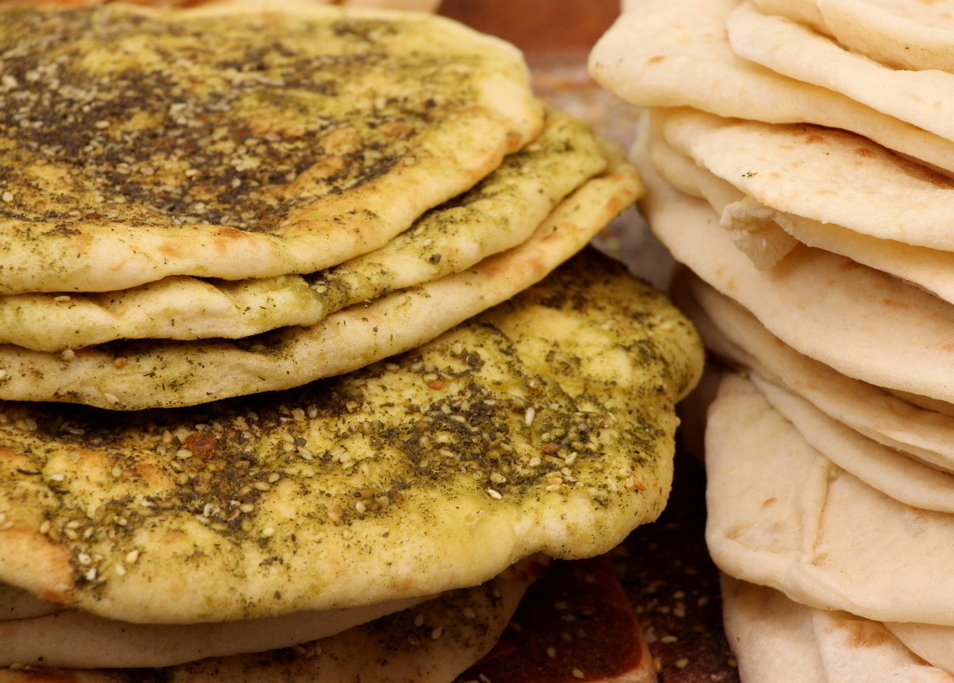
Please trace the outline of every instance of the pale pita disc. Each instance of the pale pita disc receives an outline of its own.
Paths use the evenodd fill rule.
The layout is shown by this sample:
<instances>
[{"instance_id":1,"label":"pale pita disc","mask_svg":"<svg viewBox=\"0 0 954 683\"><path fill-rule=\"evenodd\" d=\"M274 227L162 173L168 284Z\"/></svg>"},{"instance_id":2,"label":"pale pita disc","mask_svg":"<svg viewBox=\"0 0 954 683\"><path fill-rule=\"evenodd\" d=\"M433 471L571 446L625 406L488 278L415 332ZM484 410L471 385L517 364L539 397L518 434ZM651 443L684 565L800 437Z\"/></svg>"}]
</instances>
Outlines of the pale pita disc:
<instances>
[{"instance_id":1,"label":"pale pita disc","mask_svg":"<svg viewBox=\"0 0 954 683\"><path fill-rule=\"evenodd\" d=\"M522 245L484 260L466 271L385 296L367 306L359 305L340 311L312 327L281 330L237 342L210 340L190 343L164 342L121 343L102 348L88 348L64 355L29 351L9 345L0 346L0 399L80 402L113 409L136 409L190 405L233 396L294 387L318 378L344 373L417 346L466 319L516 294L540 279L588 243L617 214L632 203L642 190L636 170L617 157L604 174L591 180L563 201Z\"/></svg>"},{"instance_id":2,"label":"pale pita disc","mask_svg":"<svg viewBox=\"0 0 954 683\"><path fill-rule=\"evenodd\" d=\"M950 72L954 71L954 7L950 1L924 2L913 0L775 0L753 0L753 4L768 14L777 14L809 25L815 30L831 35L842 45L851 50L898 69L934 69Z\"/></svg>"},{"instance_id":3,"label":"pale pita disc","mask_svg":"<svg viewBox=\"0 0 954 683\"><path fill-rule=\"evenodd\" d=\"M954 515L927 511L904 505L862 483L813 449L796 429L756 394L732 391L738 386L724 381L718 398L710 408L706 438L707 502L706 540L713 559L722 570L734 577L780 590L797 602L822 609L840 609L877 621L915 622L954 626L954 578L948 570L954 560L954 550L949 541L954 530Z\"/></svg>"},{"instance_id":4,"label":"pale pita disc","mask_svg":"<svg viewBox=\"0 0 954 683\"><path fill-rule=\"evenodd\" d=\"M914 653L926 661L937 667L949 672L954 672L954 629L949 627L925 624L907 623L893 623L889 622L884 625Z\"/></svg>"},{"instance_id":5,"label":"pale pita disc","mask_svg":"<svg viewBox=\"0 0 954 683\"><path fill-rule=\"evenodd\" d=\"M679 306L691 319L710 350L732 363L756 372L761 376L801 396L831 417L873 440L944 470L954 472L954 419L947 413L922 408L879 387L847 377L827 366L797 352L773 335L747 311L697 278L682 273L674 281L672 295Z\"/></svg>"},{"instance_id":6,"label":"pale pita disc","mask_svg":"<svg viewBox=\"0 0 954 683\"><path fill-rule=\"evenodd\" d=\"M774 123L809 123L853 131L901 154L954 174L954 143L856 102L835 92L786 77L737 56L729 45L725 29L726 18L738 4L737 0L640 0L627 3L624 13L597 44L590 56L590 71L598 82L627 101L643 105L667 107L689 106L723 116L745 118Z\"/></svg>"},{"instance_id":7,"label":"pale pita disc","mask_svg":"<svg viewBox=\"0 0 954 683\"><path fill-rule=\"evenodd\" d=\"M853 134L806 125L773 125L749 121L729 120L705 113L684 109L672 113L658 124L669 145L760 203L783 212L842 227L866 236L954 252L954 181L920 165L905 160L870 141Z\"/></svg>"},{"instance_id":8,"label":"pale pita disc","mask_svg":"<svg viewBox=\"0 0 954 683\"><path fill-rule=\"evenodd\" d=\"M212 658L163 669L74 670L34 668L23 671L0 669L0 682L19 683L63 676L80 683L138 683L156 678L177 683L286 683L290 681L308 681L318 683L392 683L396 681L413 681L417 683L448 683L490 650L503 631L533 575L518 570L480 586L450 592L407 611L394 614L330 637L294 647L252 654Z\"/></svg>"},{"instance_id":9,"label":"pale pita disc","mask_svg":"<svg viewBox=\"0 0 954 683\"><path fill-rule=\"evenodd\" d=\"M954 140L954 75L936 70L916 71L890 68L861 55L851 53L832 40L784 18L762 14L748 2L743 2L729 17L726 24L730 43L735 54L786 76L836 92L871 108L949 140Z\"/></svg>"},{"instance_id":10,"label":"pale pita disc","mask_svg":"<svg viewBox=\"0 0 954 683\"><path fill-rule=\"evenodd\" d=\"M421 596L417 598L387 601L364 607L337 610L298 612L281 616L201 624L141 624L104 619L78 610L62 610L49 615L0 622L4 638L0 642L0 666L28 663L51 667L84 668L166 667L206 658L286 648L333 635L389 614L408 609L436 596Z\"/></svg>"},{"instance_id":11,"label":"pale pita disc","mask_svg":"<svg viewBox=\"0 0 954 683\"><path fill-rule=\"evenodd\" d=\"M544 132L522 151L508 156L498 168L468 192L425 214L409 229L384 246L331 269L313 274L227 282L176 276L123 291L94 294L23 294L0 297L0 341L40 351L57 351L88 346L118 339L154 339L241 338L284 326L311 326L341 308L466 269L491 254L508 249L527 239L561 199L606 167L606 159L596 138L585 124L567 115L550 110Z\"/></svg>"},{"instance_id":12,"label":"pale pita disc","mask_svg":"<svg viewBox=\"0 0 954 683\"><path fill-rule=\"evenodd\" d=\"M0 579L46 599L110 618L136 622L183 623L269 616L295 611L356 606L438 592L487 580L520 558L540 551L562 559L596 555L616 545L632 528L659 515L669 489L676 401L694 385L702 368L702 346L688 322L657 291L627 275L623 266L588 251L543 282L409 354L292 391L211 403L199 409L121 413L61 404L4 403L0 440Z\"/></svg>"},{"instance_id":13,"label":"pale pita disc","mask_svg":"<svg viewBox=\"0 0 954 683\"><path fill-rule=\"evenodd\" d=\"M720 217L720 225L727 230L736 246L750 257L756 267L762 269L774 266L799 242L809 246L840 254L904 280L949 302L954 304L954 253L909 245L895 240L875 238L828 222L823 222L772 208L750 197L730 183L697 164L671 147L660 134L650 135L648 142L651 161L662 177L682 191L706 199ZM666 111L652 110L653 128L665 128L665 122L670 118ZM735 146L732 151L740 151L740 157L755 152L747 147Z\"/></svg>"},{"instance_id":14,"label":"pale pita disc","mask_svg":"<svg viewBox=\"0 0 954 683\"><path fill-rule=\"evenodd\" d=\"M785 18L762 14L748 2L742 2L726 21L730 44L737 55L791 78L839 93L859 103L935 134L947 140L954 140L954 126L950 122L954 113L954 75L941 71L914 71L890 68L861 55L851 53L832 40Z\"/></svg>"},{"instance_id":15,"label":"pale pita disc","mask_svg":"<svg viewBox=\"0 0 954 683\"><path fill-rule=\"evenodd\" d=\"M872 683L952 683L954 677L947 671L925 663L892 634L885 624L855 616L846 612L818 610L791 601L783 594L770 588L739 581L722 575L722 591L726 632L739 664L740 677L748 683L854 683L861 680Z\"/></svg>"},{"instance_id":16,"label":"pale pita disc","mask_svg":"<svg viewBox=\"0 0 954 683\"><path fill-rule=\"evenodd\" d=\"M382 246L426 210L468 189L541 130L542 110L530 92L524 62L514 47L434 15L296 5L293 12L236 5L185 10L159 10L113 5L74 11L5 11L0 40L5 57L0 112L0 157L10 172L0 186L1 292L114 291L175 274L236 279L313 272Z\"/></svg>"},{"instance_id":17,"label":"pale pita disc","mask_svg":"<svg viewBox=\"0 0 954 683\"><path fill-rule=\"evenodd\" d=\"M949 402L954 400L954 349L950 345L950 332L954 327L954 306L885 274L829 252L798 246L775 268L761 272L734 245L727 232L718 226L718 217L704 200L694 199L665 184L645 160L645 150L635 150L648 191L642 206L654 231L678 260L693 269L699 276L752 312L770 331L798 351L824 363L846 375L889 389L897 389Z\"/></svg>"}]
</instances>

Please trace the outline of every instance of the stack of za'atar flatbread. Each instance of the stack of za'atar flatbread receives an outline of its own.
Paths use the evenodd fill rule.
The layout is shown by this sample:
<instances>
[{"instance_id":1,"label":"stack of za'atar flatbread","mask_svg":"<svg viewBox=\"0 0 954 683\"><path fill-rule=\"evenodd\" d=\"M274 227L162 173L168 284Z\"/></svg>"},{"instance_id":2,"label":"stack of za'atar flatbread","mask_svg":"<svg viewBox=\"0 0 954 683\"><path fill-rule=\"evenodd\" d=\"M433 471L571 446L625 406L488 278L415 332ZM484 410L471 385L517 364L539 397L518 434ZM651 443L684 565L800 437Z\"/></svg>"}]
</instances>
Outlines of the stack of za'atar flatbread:
<instances>
[{"instance_id":1,"label":"stack of za'atar flatbread","mask_svg":"<svg viewBox=\"0 0 954 683\"><path fill-rule=\"evenodd\" d=\"M702 346L691 324L663 296L585 244L643 190L634 167L577 120L543 106L531 93L522 56L511 46L430 15L284 4L280 10L231 4L192 10L151 10L120 5L80 10L8 10L0 22L0 681L22 683L64 676L76 681L406 681L448 683L492 648L526 588L551 557L573 559L603 554L663 508L671 483L676 403L702 374Z\"/></svg>"},{"instance_id":2,"label":"stack of za'atar flatbread","mask_svg":"<svg viewBox=\"0 0 954 683\"><path fill-rule=\"evenodd\" d=\"M685 267L673 282L674 295L697 325L710 351L727 366L709 414L705 453L709 482L707 540L713 557L726 575L726 623L744 681L954 681L954 383L954 146L954 33L949 4L885 0L674 0L632 0L591 56L591 70L599 82L647 110L633 155L649 187L642 206L657 236Z\"/></svg>"}]
</instances>

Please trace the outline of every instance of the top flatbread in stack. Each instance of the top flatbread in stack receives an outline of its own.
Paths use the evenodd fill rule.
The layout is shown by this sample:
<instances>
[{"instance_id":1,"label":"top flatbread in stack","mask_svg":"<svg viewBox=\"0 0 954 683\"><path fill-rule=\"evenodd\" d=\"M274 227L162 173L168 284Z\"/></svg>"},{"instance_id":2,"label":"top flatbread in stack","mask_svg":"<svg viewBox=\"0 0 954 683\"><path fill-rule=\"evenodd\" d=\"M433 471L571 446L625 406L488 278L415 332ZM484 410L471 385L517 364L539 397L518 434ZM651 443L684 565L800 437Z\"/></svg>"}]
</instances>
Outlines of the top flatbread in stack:
<instances>
[{"instance_id":1,"label":"top flatbread in stack","mask_svg":"<svg viewBox=\"0 0 954 683\"><path fill-rule=\"evenodd\" d=\"M3 21L3 153L2 292L110 291L180 273L234 279L316 271L384 244L427 209L467 189L540 131L542 115L527 86L523 62L511 47L433 16L344 11L326 7L295 7L295 15L226 8L178 12L113 6L71 12L10 10Z\"/></svg>"},{"instance_id":2,"label":"top flatbread in stack","mask_svg":"<svg viewBox=\"0 0 954 683\"><path fill-rule=\"evenodd\" d=\"M537 281L578 249L638 195L636 173L576 119L544 108L530 93L524 64L513 47L433 16L296 6L291 14L231 5L186 11L160 11L120 6L69 12L8 12L0 39L5 42L0 145L8 170L0 180L5 244L0 259L0 398L81 402L119 410L188 405L241 394L286 388L355 368L415 346Z\"/></svg>"},{"instance_id":3,"label":"top flatbread in stack","mask_svg":"<svg viewBox=\"0 0 954 683\"><path fill-rule=\"evenodd\" d=\"M777 680L752 649L774 639L820 662L811 680L868 680L871 662L849 655L846 641L820 631L851 623L882 635L885 672L908 681L903 668L923 657L918 680L951 680L954 664L942 654L954 646L954 605L947 598L954 559L940 551L952 542L949 423L954 410L951 345L954 316L951 140L954 96L949 5L902 0L765 0L716 2L631 0L622 18L593 53L592 72L631 101L651 107L634 154L649 186L642 205L655 232L692 274L682 279L682 299L714 354L752 377L749 383L728 372L709 415L706 456L709 483L707 541L717 564L735 578L772 587L786 595L748 591L761 600L795 600L798 618L751 626L759 610L737 608L730 616L746 681ZM830 619L807 608L844 611Z\"/></svg>"}]
</instances>

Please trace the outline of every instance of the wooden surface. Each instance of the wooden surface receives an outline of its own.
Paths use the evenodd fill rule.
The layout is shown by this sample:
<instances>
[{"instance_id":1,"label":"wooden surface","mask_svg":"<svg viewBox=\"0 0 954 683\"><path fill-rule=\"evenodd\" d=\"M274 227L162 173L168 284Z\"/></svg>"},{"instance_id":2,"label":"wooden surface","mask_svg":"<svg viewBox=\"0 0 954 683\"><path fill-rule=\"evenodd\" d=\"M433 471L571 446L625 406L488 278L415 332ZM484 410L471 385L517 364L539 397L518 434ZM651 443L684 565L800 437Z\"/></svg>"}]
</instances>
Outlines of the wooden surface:
<instances>
[{"instance_id":1,"label":"wooden surface","mask_svg":"<svg viewBox=\"0 0 954 683\"><path fill-rule=\"evenodd\" d=\"M619 15L619 0L443 0L439 12L482 31L505 39L521 48L532 62L556 53L566 52L584 56Z\"/></svg>"}]
</instances>

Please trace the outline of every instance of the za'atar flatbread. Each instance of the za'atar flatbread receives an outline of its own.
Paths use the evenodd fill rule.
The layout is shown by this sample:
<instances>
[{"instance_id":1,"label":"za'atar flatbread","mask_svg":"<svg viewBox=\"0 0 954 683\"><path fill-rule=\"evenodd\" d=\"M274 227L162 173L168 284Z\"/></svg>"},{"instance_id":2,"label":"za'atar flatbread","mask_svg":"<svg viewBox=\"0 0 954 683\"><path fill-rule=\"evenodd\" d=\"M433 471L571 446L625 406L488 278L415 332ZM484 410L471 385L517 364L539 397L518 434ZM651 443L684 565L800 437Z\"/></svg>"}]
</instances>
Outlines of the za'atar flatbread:
<instances>
[{"instance_id":1,"label":"za'atar flatbread","mask_svg":"<svg viewBox=\"0 0 954 683\"><path fill-rule=\"evenodd\" d=\"M589 178L604 170L607 162L598 140L585 124L565 114L549 110L546 128L536 140L519 152L507 156L501 165L472 189L421 216L412 227L382 247L327 270L302 276L287 275L251 280L227 281L174 276L126 290L88 294L36 293L0 296L0 341L40 351L59 351L123 339L152 339L241 338L285 326L311 326L344 307L464 270L490 255L524 242L562 199Z\"/></svg>"},{"instance_id":2,"label":"za'atar flatbread","mask_svg":"<svg viewBox=\"0 0 954 683\"><path fill-rule=\"evenodd\" d=\"M5 56L0 95L0 160L7 171L0 184L0 293L114 291L175 274L236 279L313 272L384 245L426 210L468 189L541 131L543 109L530 92L524 60L512 46L433 15L297 5L290 11L236 4L179 10L112 5L74 10L5 10L0 28L0 50Z\"/></svg>"},{"instance_id":3,"label":"za'atar flatbread","mask_svg":"<svg viewBox=\"0 0 954 683\"><path fill-rule=\"evenodd\" d=\"M566 558L593 556L616 546L634 526L656 517L664 505L671 479L675 402L694 385L702 366L702 348L691 326L662 296L607 259L588 252L531 289L408 354L286 393L243 397L194 409L121 413L61 404L4 403L0 442L0 579L47 600L116 620L155 623L182 623L264 617L305 610L351 607L471 585L489 579L520 558L539 552Z\"/></svg>"},{"instance_id":4,"label":"za'atar flatbread","mask_svg":"<svg viewBox=\"0 0 954 683\"><path fill-rule=\"evenodd\" d=\"M192 405L232 396L294 387L319 378L347 372L414 347L537 282L580 249L641 193L642 187L635 169L623 161L618 150L606 171L566 198L523 244L489 258L464 271L340 311L309 328L284 329L243 340L182 342L155 340L121 343L58 354L35 352L10 345L0 346L0 395L1 399L78 402L107 408L128 410Z\"/></svg>"}]
</instances>

